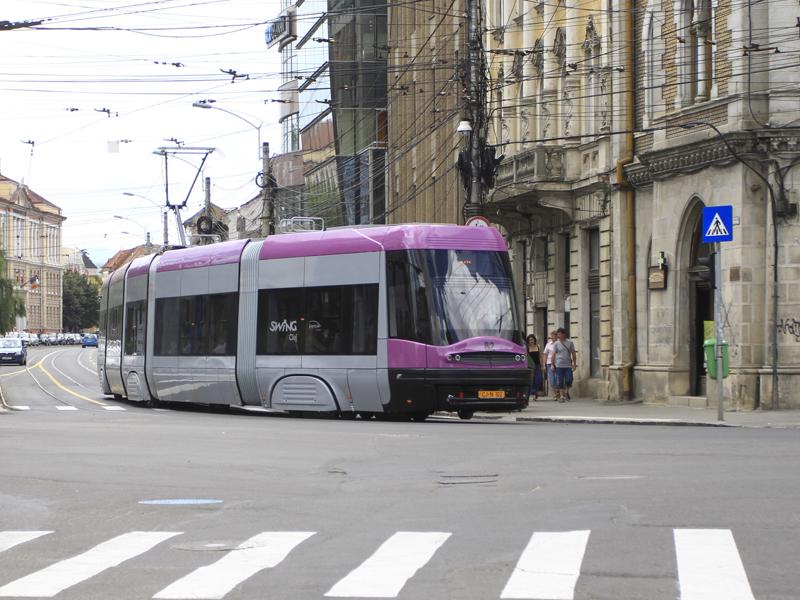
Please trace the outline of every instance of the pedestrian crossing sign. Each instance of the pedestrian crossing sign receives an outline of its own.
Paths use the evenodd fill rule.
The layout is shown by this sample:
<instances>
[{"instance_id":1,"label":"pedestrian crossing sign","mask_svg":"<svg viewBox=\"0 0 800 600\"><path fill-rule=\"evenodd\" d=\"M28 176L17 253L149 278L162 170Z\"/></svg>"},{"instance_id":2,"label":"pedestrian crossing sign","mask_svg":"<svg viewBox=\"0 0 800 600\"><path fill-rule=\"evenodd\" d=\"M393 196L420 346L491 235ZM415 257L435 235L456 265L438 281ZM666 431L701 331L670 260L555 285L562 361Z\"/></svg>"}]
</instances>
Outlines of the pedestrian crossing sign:
<instances>
[{"instance_id":1,"label":"pedestrian crossing sign","mask_svg":"<svg viewBox=\"0 0 800 600\"><path fill-rule=\"evenodd\" d=\"M732 241L733 237L733 207L729 205L721 206L707 206L702 209L702 242L705 243Z\"/></svg>"}]
</instances>

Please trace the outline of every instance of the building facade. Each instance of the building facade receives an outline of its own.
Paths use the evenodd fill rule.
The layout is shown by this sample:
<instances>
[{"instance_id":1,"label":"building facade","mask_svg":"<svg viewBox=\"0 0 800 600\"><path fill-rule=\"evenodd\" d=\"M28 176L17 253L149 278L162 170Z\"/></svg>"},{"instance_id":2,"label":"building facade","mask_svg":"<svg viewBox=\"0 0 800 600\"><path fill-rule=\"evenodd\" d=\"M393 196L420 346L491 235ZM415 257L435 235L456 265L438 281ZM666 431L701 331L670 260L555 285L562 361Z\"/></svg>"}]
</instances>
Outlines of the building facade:
<instances>
[{"instance_id":1,"label":"building facade","mask_svg":"<svg viewBox=\"0 0 800 600\"><path fill-rule=\"evenodd\" d=\"M621 365L625 358L613 346L612 250L615 212L619 210L619 195L610 182L622 142L611 133L624 128L624 95L617 93L624 85L620 40L610 34L617 26L612 13L601 2L549 3L516 3L500 0L490 0L486 7L487 33L484 43L488 56L488 141L505 157L498 167L494 188L490 191L483 213L506 231L527 330L543 341L551 330L563 326L576 344L579 358L576 376L578 394L604 398L623 393Z\"/></svg>"},{"instance_id":2,"label":"building facade","mask_svg":"<svg viewBox=\"0 0 800 600\"><path fill-rule=\"evenodd\" d=\"M26 186L0 175L0 245L5 255L6 275L25 298L26 317L18 319L17 330L35 333L56 333L62 331L62 277L64 269L61 264L61 226L64 220L60 209Z\"/></svg>"},{"instance_id":3,"label":"building facade","mask_svg":"<svg viewBox=\"0 0 800 600\"><path fill-rule=\"evenodd\" d=\"M800 72L794 63L800 46L789 2L673 1L528 3L488 0L484 7L485 21L487 143L505 155L482 210L508 238L527 330L542 338L555 327L566 327L578 350L577 393L603 400L636 398L700 405L714 404L715 382L706 376L703 347L715 309L713 290L706 284L702 261L712 249L701 243L700 216L703 206L734 205L734 240L721 246L724 333L730 354L730 376L723 382L729 407L800 406L800 317L800 259L797 210L800 155ZM412 200L403 219L438 220L437 205ZM420 162L400 170L397 176L413 179Z\"/></svg>"},{"instance_id":4,"label":"building facade","mask_svg":"<svg viewBox=\"0 0 800 600\"><path fill-rule=\"evenodd\" d=\"M463 117L462 104L465 84L464 59L466 55L466 1L424 0L416 3L389 3L388 35L389 59L387 100L389 113L386 170L387 184L387 219L394 223L415 222L436 222L463 223L464 190L456 166L458 155L467 141L457 132L458 123Z\"/></svg>"},{"instance_id":5,"label":"building facade","mask_svg":"<svg viewBox=\"0 0 800 600\"><path fill-rule=\"evenodd\" d=\"M783 0L768 3L697 0L693 2L639 2L637 11L636 78L643 84L638 88L635 117L637 130L652 129L636 135L636 160L625 168L636 194L637 346L636 388L643 397L716 396L715 382L705 377L702 348L705 323L713 319L715 308L713 291L698 275L701 260L711 249L701 242L700 216L703 206L732 205L736 220L732 242L721 243L724 331L730 354L731 373L724 383L726 401L738 408L800 406L800 330L795 326L800 302L800 254L797 210L800 154L800 76L795 57L800 47L795 25L796 6ZM666 288L653 289L646 276L660 261L668 274Z\"/></svg>"}]
</instances>

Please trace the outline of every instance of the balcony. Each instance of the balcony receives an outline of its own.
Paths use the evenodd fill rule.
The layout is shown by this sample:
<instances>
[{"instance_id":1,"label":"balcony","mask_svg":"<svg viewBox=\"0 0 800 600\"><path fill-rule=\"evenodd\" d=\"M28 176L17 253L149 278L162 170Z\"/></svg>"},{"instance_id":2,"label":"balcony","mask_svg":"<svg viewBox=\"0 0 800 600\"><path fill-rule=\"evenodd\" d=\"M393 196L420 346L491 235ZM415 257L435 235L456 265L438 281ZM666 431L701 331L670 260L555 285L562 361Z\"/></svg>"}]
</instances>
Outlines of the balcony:
<instances>
[{"instance_id":1,"label":"balcony","mask_svg":"<svg viewBox=\"0 0 800 600\"><path fill-rule=\"evenodd\" d=\"M495 190L515 184L521 185L548 182L562 183L565 179L565 151L562 147L547 145L524 150L511 156L506 157L499 166L496 177Z\"/></svg>"}]
</instances>

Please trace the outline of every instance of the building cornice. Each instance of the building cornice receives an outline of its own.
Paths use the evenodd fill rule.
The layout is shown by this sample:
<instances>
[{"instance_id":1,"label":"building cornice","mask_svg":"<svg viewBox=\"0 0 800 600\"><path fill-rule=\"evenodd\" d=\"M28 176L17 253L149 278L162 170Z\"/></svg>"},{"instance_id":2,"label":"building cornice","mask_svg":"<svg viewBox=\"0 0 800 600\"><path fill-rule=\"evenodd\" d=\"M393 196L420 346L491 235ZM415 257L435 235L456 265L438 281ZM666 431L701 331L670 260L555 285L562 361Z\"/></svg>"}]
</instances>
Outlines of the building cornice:
<instances>
[{"instance_id":1,"label":"building cornice","mask_svg":"<svg viewBox=\"0 0 800 600\"><path fill-rule=\"evenodd\" d=\"M725 142L717 135L706 140L675 144L668 148L647 152L637 155L638 161L625 168L629 181L636 187L648 185L656 181L679 175L691 174L708 167L723 167L737 161L737 156L741 158L762 159L772 153L789 153L800 157L800 128L725 133Z\"/></svg>"}]
</instances>

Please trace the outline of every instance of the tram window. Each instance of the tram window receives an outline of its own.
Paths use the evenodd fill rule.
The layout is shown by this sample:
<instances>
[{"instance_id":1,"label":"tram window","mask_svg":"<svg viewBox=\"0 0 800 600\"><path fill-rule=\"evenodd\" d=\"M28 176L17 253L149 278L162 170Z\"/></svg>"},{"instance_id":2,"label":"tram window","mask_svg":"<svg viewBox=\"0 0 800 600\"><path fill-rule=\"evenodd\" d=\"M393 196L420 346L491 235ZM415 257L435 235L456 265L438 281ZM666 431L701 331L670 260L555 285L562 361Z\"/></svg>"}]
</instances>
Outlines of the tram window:
<instances>
[{"instance_id":1,"label":"tram window","mask_svg":"<svg viewBox=\"0 0 800 600\"><path fill-rule=\"evenodd\" d=\"M144 355L145 349L146 307L146 302L143 300L129 303L126 307L125 332L125 342L124 351L127 356L137 355Z\"/></svg>"},{"instance_id":2,"label":"tram window","mask_svg":"<svg viewBox=\"0 0 800 600\"><path fill-rule=\"evenodd\" d=\"M158 356L178 356L178 320L175 318L178 313L178 298L162 298L155 301L155 321L154 354Z\"/></svg>"},{"instance_id":3,"label":"tram window","mask_svg":"<svg viewBox=\"0 0 800 600\"><path fill-rule=\"evenodd\" d=\"M122 306L117 306L110 309L108 320L109 320L108 335L109 340L117 341L121 340L122 328Z\"/></svg>"},{"instance_id":4,"label":"tram window","mask_svg":"<svg viewBox=\"0 0 800 600\"><path fill-rule=\"evenodd\" d=\"M355 285L349 286L314 288L306 288L304 354L376 354L378 285Z\"/></svg>"},{"instance_id":5,"label":"tram window","mask_svg":"<svg viewBox=\"0 0 800 600\"><path fill-rule=\"evenodd\" d=\"M309 354L343 354L343 337L348 334L343 330L344 320L343 292L342 288L326 287L324 288L310 288L306 290L306 308L304 312L305 318L304 322L305 328L304 353Z\"/></svg>"},{"instance_id":6,"label":"tram window","mask_svg":"<svg viewBox=\"0 0 800 600\"><path fill-rule=\"evenodd\" d=\"M303 354L316 355L373 355L377 353L378 284L272 290L261 290L259 298L257 353L261 355Z\"/></svg>"},{"instance_id":7,"label":"tram window","mask_svg":"<svg viewBox=\"0 0 800 600\"><path fill-rule=\"evenodd\" d=\"M107 311L105 307L105 300L106 300L103 296L100 301L101 305L99 312L99 332L101 336L107 336Z\"/></svg>"},{"instance_id":8,"label":"tram window","mask_svg":"<svg viewBox=\"0 0 800 600\"><path fill-rule=\"evenodd\" d=\"M184 356L202 356L208 354L207 350L208 344L207 296L190 296L179 298L179 355Z\"/></svg>"},{"instance_id":9,"label":"tram window","mask_svg":"<svg viewBox=\"0 0 800 600\"><path fill-rule=\"evenodd\" d=\"M302 333L300 325L303 316L304 296L302 288L275 290L261 290L259 294L257 344L257 355L296 355L301 354L301 338Z\"/></svg>"},{"instance_id":10,"label":"tram window","mask_svg":"<svg viewBox=\"0 0 800 600\"><path fill-rule=\"evenodd\" d=\"M226 356L232 356L236 354L238 319L238 296L235 292L225 294L216 294L208 296L209 345L208 350L209 355Z\"/></svg>"},{"instance_id":11,"label":"tram window","mask_svg":"<svg viewBox=\"0 0 800 600\"><path fill-rule=\"evenodd\" d=\"M349 302L349 311L352 321L352 338L350 348L350 353L355 354L373 355L377 353L378 292L378 285L361 285L349 288L352 293Z\"/></svg>"},{"instance_id":12,"label":"tram window","mask_svg":"<svg viewBox=\"0 0 800 600\"><path fill-rule=\"evenodd\" d=\"M431 337L430 324L430 318L427 300L427 285L422 268L412 263L410 253L403 251L387 252L387 266L389 313L389 337L414 341L429 343Z\"/></svg>"}]
</instances>

